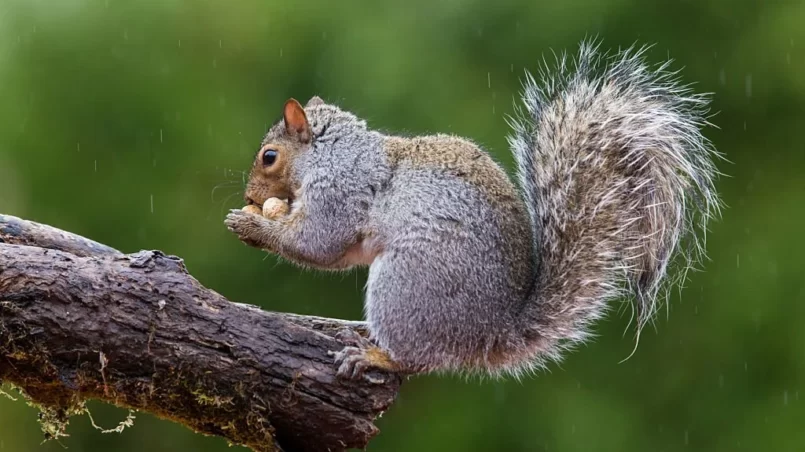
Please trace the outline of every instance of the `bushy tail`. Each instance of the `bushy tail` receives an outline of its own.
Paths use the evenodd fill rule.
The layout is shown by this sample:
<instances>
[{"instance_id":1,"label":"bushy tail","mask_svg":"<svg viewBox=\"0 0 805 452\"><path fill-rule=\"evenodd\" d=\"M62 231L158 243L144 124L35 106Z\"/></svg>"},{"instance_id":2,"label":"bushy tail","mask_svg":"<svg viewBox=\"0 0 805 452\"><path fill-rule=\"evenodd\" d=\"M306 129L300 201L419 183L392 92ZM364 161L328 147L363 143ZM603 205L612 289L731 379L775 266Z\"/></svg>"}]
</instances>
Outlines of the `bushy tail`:
<instances>
[{"instance_id":1,"label":"bushy tail","mask_svg":"<svg viewBox=\"0 0 805 452\"><path fill-rule=\"evenodd\" d=\"M657 311L658 303L675 279L680 283L689 267L702 256L707 221L719 212L720 202L713 183L717 173L712 159L718 155L699 131L706 123L708 98L678 84L676 73L668 71L669 63L651 69L642 58L646 48L625 50L613 56L598 55L596 43L585 42L576 58L557 57L557 70L544 69L539 83L529 76L524 93L525 110L513 124L516 134L509 139L518 163L520 181L531 215L538 259L537 284L524 316L536 366L548 359L558 359L560 351L587 338L590 324L604 314L609 300L626 297L636 300L638 333ZM680 267L669 275L669 265L677 263ZM681 253L682 262L674 260Z\"/></svg>"}]
</instances>

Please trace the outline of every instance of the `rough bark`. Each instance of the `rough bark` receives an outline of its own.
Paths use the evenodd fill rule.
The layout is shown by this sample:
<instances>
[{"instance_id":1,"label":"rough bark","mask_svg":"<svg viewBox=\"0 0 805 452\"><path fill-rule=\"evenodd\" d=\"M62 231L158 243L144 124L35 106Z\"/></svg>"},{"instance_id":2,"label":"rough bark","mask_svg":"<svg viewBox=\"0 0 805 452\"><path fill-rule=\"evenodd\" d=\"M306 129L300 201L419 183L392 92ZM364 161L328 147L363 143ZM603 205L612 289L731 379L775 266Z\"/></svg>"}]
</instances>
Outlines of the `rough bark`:
<instances>
[{"instance_id":1,"label":"rough bark","mask_svg":"<svg viewBox=\"0 0 805 452\"><path fill-rule=\"evenodd\" d=\"M349 327L365 334L362 323L261 311L255 307L234 303L206 288L189 275L181 260L157 251L144 251L128 255L90 240L43 225L0 214L0 381L12 383L43 409L47 435L58 435L71 414L82 413L84 400L95 399L147 412L185 425L201 433L217 435L257 451L338 450L363 447L378 432L372 421L392 404L402 380L398 376L378 373L365 381L337 380L329 351L343 347L334 337L339 330Z\"/></svg>"}]
</instances>

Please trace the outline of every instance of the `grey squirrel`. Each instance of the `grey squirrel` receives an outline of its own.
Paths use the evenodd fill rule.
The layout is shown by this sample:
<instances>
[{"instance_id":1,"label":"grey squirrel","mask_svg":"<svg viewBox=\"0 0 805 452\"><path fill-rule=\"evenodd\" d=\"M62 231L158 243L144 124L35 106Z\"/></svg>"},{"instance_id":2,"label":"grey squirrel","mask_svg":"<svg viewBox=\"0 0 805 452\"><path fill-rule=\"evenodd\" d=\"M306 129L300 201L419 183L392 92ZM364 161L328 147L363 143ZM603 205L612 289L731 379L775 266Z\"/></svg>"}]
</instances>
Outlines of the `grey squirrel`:
<instances>
[{"instance_id":1,"label":"grey squirrel","mask_svg":"<svg viewBox=\"0 0 805 452\"><path fill-rule=\"evenodd\" d=\"M653 69L644 60L645 47L602 56L594 42L583 42L576 58L559 57L554 73L544 68L541 83L527 76L522 100L524 107L511 122L514 132L509 141L517 163L518 187L484 150L467 139L446 135L407 137L383 135L350 113L315 96L304 107L292 98L285 105L282 119L269 130L254 160L244 197L248 204L260 206L270 198L287 199L290 211L276 219L233 209L225 223L246 244L272 252L301 266L329 270L369 265L364 306L371 342L345 336L346 348L334 354L338 376L356 379L372 368L411 374L436 371L478 372L493 375L520 374L559 359L563 351L590 338L590 325L604 314L611 299L635 299L638 333L652 318L665 291L703 253L703 242L695 231L719 211L720 201L714 186L717 172L713 159L719 155L699 131L706 122L708 98L680 85L668 62ZM669 275L669 265L682 264Z\"/></svg>"}]
</instances>

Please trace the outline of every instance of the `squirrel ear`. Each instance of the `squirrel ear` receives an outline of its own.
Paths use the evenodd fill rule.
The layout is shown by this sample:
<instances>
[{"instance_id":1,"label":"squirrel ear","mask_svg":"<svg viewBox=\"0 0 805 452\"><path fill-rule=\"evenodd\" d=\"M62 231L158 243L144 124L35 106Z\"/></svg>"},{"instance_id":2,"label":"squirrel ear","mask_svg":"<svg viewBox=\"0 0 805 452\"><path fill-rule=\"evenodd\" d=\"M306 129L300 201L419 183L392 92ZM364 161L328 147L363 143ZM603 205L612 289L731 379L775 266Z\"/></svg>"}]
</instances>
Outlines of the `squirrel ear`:
<instances>
[{"instance_id":1,"label":"squirrel ear","mask_svg":"<svg viewBox=\"0 0 805 452\"><path fill-rule=\"evenodd\" d=\"M284 111L284 121L287 133L303 142L308 142L311 137L310 127L304 110L300 103L292 98L285 102Z\"/></svg>"},{"instance_id":2,"label":"squirrel ear","mask_svg":"<svg viewBox=\"0 0 805 452\"><path fill-rule=\"evenodd\" d=\"M318 96L314 96L307 102L306 107L310 107L325 104L325 102Z\"/></svg>"}]
</instances>

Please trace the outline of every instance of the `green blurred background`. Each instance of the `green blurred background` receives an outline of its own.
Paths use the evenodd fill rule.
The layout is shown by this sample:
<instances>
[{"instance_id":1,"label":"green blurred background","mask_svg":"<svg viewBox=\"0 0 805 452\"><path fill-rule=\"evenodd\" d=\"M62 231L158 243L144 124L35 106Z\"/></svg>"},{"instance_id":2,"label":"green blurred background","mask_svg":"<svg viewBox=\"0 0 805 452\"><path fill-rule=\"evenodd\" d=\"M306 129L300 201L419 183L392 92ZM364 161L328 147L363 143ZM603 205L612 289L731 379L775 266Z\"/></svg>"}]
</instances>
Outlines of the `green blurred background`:
<instances>
[{"instance_id":1,"label":"green blurred background","mask_svg":"<svg viewBox=\"0 0 805 452\"><path fill-rule=\"evenodd\" d=\"M649 55L654 62L670 56L699 91L714 92L715 125L705 132L732 163L719 165L730 177L718 181L728 207L708 235L709 261L680 294L674 291L668 311L643 337L634 357L623 363L635 344L624 310L598 325L599 338L544 374L521 381L481 382L448 377L420 377L406 383L395 405L378 421L382 432L369 446L370 451L548 451L805 450L805 241L805 1L732 0L642 1L635 0L355 2L351 1L0 0L0 211L73 231L124 250L160 249L183 257L192 273L203 283L234 300L257 304L265 309L359 319L365 271L339 275L303 272L240 244L222 225L227 208L239 207L244 173L268 124L278 119L282 102L290 96L305 100L316 93L366 118L373 127L412 134L447 132L472 137L511 169L505 120L525 69L534 70L550 50L572 49L584 36L600 36L608 49L637 42L658 44ZM120 435L96 432L85 417L73 419L65 445L73 452L122 451L228 451L227 443L139 413L134 427ZM0 451L62 451L56 442L43 444L34 409L0 397ZM124 410L93 403L95 421L109 428L125 417Z\"/></svg>"}]
</instances>

